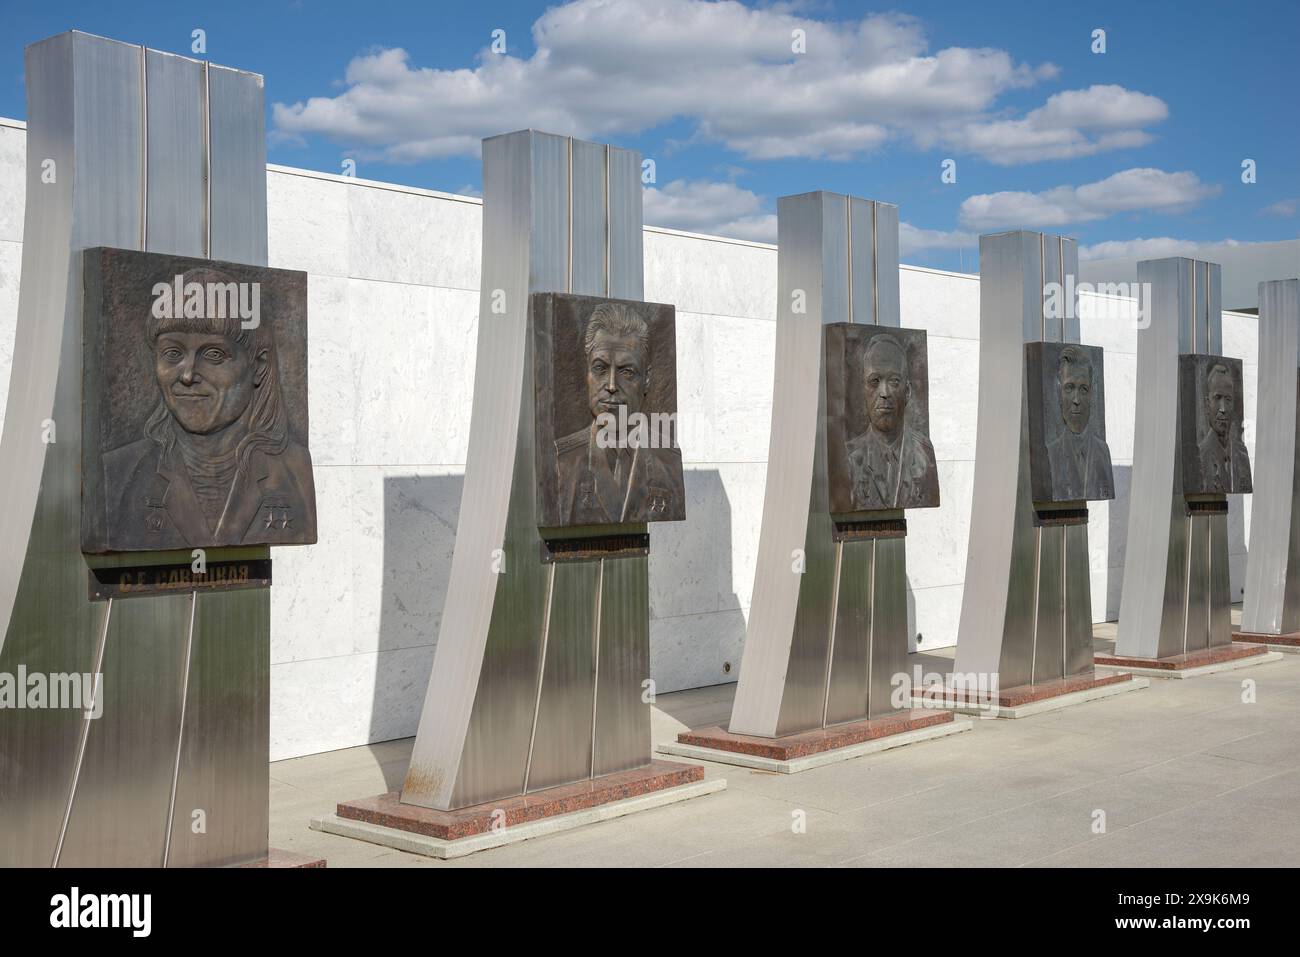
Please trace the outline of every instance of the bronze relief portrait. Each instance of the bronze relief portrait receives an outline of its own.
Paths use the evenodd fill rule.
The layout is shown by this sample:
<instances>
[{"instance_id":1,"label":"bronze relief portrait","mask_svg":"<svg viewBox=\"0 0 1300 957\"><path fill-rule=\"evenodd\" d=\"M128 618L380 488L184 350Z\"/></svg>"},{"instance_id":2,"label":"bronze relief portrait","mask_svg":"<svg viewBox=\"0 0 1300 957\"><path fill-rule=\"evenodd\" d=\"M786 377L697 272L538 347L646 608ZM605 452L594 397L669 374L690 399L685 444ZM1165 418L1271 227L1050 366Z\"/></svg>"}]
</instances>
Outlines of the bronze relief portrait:
<instances>
[{"instance_id":1,"label":"bronze relief portrait","mask_svg":"<svg viewBox=\"0 0 1300 957\"><path fill-rule=\"evenodd\" d=\"M1253 491L1250 459L1243 437L1244 413L1244 397L1241 360L1219 356L1199 354L1184 354L1179 357L1180 422L1183 487L1184 494L1241 494Z\"/></svg>"},{"instance_id":2,"label":"bronze relief portrait","mask_svg":"<svg viewBox=\"0 0 1300 957\"><path fill-rule=\"evenodd\" d=\"M306 286L305 273L126 250L93 249L85 255L82 549L88 552L143 551L265 544L313 544L316 540L316 508L311 460L308 450Z\"/></svg>"},{"instance_id":3,"label":"bronze relief portrait","mask_svg":"<svg viewBox=\"0 0 1300 957\"><path fill-rule=\"evenodd\" d=\"M934 507L940 504L937 464L928 429L928 361L925 331L851 323L836 323L825 326L823 335L826 375L827 461L831 513Z\"/></svg>"},{"instance_id":4,"label":"bronze relief portrait","mask_svg":"<svg viewBox=\"0 0 1300 957\"><path fill-rule=\"evenodd\" d=\"M1032 497L1035 502L1055 503L1114 499L1113 469L1105 432L1104 357L1102 348L1074 343L1038 341L1025 345Z\"/></svg>"},{"instance_id":5,"label":"bronze relief portrait","mask_svg":"<svg viewBox=\"0 0 1300 957\"><path fill-rule=\"evenodd\" d=\"M534 294L530 300L536 404L535 443L538 524L545 528L609 525L682 520L686 515L681 453L677 445L675 338L674 308L668 305L554 293Z\"/></svg>"}]
</instances>

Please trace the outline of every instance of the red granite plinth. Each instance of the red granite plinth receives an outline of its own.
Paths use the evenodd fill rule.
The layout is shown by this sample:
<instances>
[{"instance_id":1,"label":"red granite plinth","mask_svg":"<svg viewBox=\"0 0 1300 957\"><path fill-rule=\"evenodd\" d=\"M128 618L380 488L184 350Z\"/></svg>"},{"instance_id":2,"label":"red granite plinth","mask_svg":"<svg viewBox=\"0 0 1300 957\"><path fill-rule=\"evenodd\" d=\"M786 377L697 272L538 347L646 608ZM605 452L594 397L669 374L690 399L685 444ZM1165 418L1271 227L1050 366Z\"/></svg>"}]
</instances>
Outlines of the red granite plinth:
<instances>
[{"instance_id":1,"label":"red granite plinth","mask_svg":"<svg viewBox=\"0 0 1300 957\"><path fill-rule=\"evenodd\" d=\"M954 716L948 712L909 710L886 716L828 727L774 738L736 734L715 726L679 733L678 743L692 745L776 760L790 760L953 721Z\"/></svg>"},{"instance_id":2,"label":"red granite plinth","mask_svg":"<svg viewBox=\"0 0 1300 957\"><path fill-rule=\"evenodd\" d=\"M281 868L304 869L323 869L327 867L326 859L275 848L269 848L267 858L241 865L244 868Z\"/></svg>"},{"instance_id":3,"label":"red granite plinth","mask_svg":"<svg viewBox=\"0 0 1300 957\"><path fill-rule=\"evenodd\" d=\"M934 686L913 690L914 701L929 702L940 706L965 705L996 706L1006 708L1015 707L1072 693L1119 683L1130 680L1132 676L1126 673L1105 674L1087 673L1042 682L999 689L995 696L986 688Z\"/></svg>"},{"instance_id":4,"label":"red granite plinth","mask_svg":"<svg viewBox=\"0 0 1300 957\"><path fill-rule=\"evenodd\" d=\"M1231 639L1235 642L1253 643L1293 647L1300 647L1300 632L1274 635L1273 634L1234 631Z\"/></svg>"},{"instance_id":5,"label":"red granite plinth","mask_svg":"<svg viewBox=\"0 0 1300 957\"><path fill-rule=\"evenodd\" d=\"M436 810L400 802L400 791L342 803L337 806L337 817L359 821L450 841L487 832L496 827L516 825L569 813L702 780L705 771L702 766L655 760L647 766L451 811Z\"/></svg>"},{"instance_id":6,"label":"red granite plinth","mask_svg":"<svg viewBox=\"0 0 1300 957\"><path fill-rule=\"evenodd\" d=\"M1267 648L1259 645L1227 644L1162 658L1148 658L1100 654L1095 655L1095 664L1100 665L1126 667L1138 667L1174 671L1179 671L1267 654Z\"/></svg>"}]
</instances>

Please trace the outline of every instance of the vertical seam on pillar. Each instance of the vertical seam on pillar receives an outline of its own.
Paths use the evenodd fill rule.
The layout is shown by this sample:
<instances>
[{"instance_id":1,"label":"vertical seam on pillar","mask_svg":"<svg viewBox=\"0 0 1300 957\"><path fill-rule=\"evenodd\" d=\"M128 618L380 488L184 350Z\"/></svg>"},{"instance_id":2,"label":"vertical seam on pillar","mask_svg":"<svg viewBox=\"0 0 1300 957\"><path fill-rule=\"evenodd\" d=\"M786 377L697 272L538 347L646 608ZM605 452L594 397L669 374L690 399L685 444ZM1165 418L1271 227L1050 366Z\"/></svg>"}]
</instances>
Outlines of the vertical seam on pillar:
<instances>
[{"instance_id":1,"label":"vertical seam on pillar","mask_svg":"<svg viewBox=\"0 0 1300 957\"><path fill-rule=\"evenodd\" d=\"M867 638L867 674L865 712L864 717L870 719L872 710L872 687L874 656L874 635L875 609L877 601L876 588L877 539L873 538L871 542L871 554L870 569L868 579L870 600L869 604Z\"/></svg>"},{"instance_id":2,"label":"vertical seam on pillar","mask_svg":"<svg viewBox=\"0 0 1300 957\"><path fill-rule=\"evenodd\" d=\"M821 726L826 728L829 702L830 683L832 674L834 649L835 645L842 560L842 554L844 542L835 542L835 558L832 597L831 602L829 636L826 663L824 671L823 710Z\"/></svg>"},{"instance_id":3,"label":"vertical seam on pillar","mask_svg":"<svg viewBox=\"0 0 1300 957\"><path fill-rule=\"evenodd\" d=\"M76 794L90 727L90 718L87 714L82 719L72 777L69 788L68 796L51 867L58 867ZM109 597L103 615L103 620L96 649L92 679L102 674L107 637L114 600ZM91 703L90 713L98 706L98 697L103 691L102 683L95 682L95 699Z\"/></svg>"},{"instance_id":4,"label":"vertical seam on pillar","mask_svg":"<svg viewBox=\"0 0 1300 957\"><path fill-rule=\"evenodd\" d=\"M1189 278L1190 286L1190 322L1192 333L1192 353L1206 351L1198 346L1198 336L1199 328L1196 274L1198 270L1198 264L1197 260L1192 260Z\"/></svg>"},{"instance_id":5,"label":"vertical seam on pillar","mask_svg":"<svg viewBox=\"0 0 1300 957\"><path fill-rule=\"evenodd\" d=\"M845 216L846 248L846 282L847 304L847 317L850 324L855 322L855 310L853 268L853 240L852 215L853 197L846 195Z\"/></svg>"},{"instance_id":6,"label":"vertical seam on pillar","mask_svg":"<svg viewBox=\"0 0 1300 957\"><path fill-rule=\"evenodd\" d=\"M872 200L871 204L872 220L871 254L872 270L872 306L873 324L878 325L886 325L881 320L878 295L879 283L879 262L878 255L879 251L878 236L878 203Z\"/></svg>"},{"instance_id":7,"label":"vertical seam on pillar","mask_svg":"<svg viewBox=\"0 0 1300 957\"><path fill-rule=\"evenodd\" d=\"M1206 536L1206 572L1207 580L1205 592L1205 622L1206 644L1207 651L1212 644L1213 632L1213 586L1215 575L1213 562L1214 552L1213 544L1214 540L1215 522L1213 516L1205 516Z\"/></svg>"},{"instance_id":8,"label":"vertical seam on pillar","mask_svg":"<svg viewBox=\"0 0 1300 957\"><path fill-rule=\"evenodd\" d=\"M573 141L572 137L566 137L566 214L567 226L566 231L567 247L565 281L565 293L572 293L573 257L573 148Z\"/></svg>"},{"instance_id":9,"label":"vertical seam on pillar","mask_svg":"<svg viewBox=\"0 0 1300 957\"><path fill-rule=\"evenodd\" d=\"M598 703L600 655L600 640L604 571L606 559L599 559L597 583L595 591L595 612L592 637L593 649L593 661L592 676L593 694L591 718L591 769L590 778L596 777L596 745L597 741L596 728L596 719Z\"/></svg>"},{"instance_id":10,"label":"vertical seam on pillar","mask_svg":"<svg viewBox=\"0 0 1300 957\"><path fill-rule=\"evenodd\" d=\"M1031 663L1030 684L1035 683L1036 673L1036 659L1041 581L1041 567L1042 527L1034 528L1035 538L1033 611L1033 622L1031 632Z\"/></svg>"},{"instance_id":11,"label":"vertical seam on pillar","mask_svg":"<svg viewBox=\"0 0 1300 957\"><path fill-rule=\"evenodd\" d=\"M1038 312L1039 340L1045 340L1046 330L1045 301L1042 292L1045 287L1045 235L1039 232L1038 236L1039 254L1039 292L1037 297L1039 304ZM1035 598L1035 615L1037 610L1037 592Z\"/></svg>"},{"instance_id":12,"label":"vertical seam on pillar","mask_svg":"<svg viewBox=\"0 0 1300 957\"><path fill-rule=\"evenodd\" d=\"M603 224L604 228L603 239L603 292L606 297L611 296L611 232L612 228L610 206L610 176L612 149L607 143L604 148L603 181L604 192L603 201Z\"/></svg>"},{"instance_id":13,"label":"vertical seam on pillar","mask_svg":"<svg viewBox=\"0 0 1300 957\"><path fill-rule=\"evenodd\" d=\"M197 591L190 591L190 610L185 649L179 725L177 733L177 741L171 783L162 866L166 868L169 864L172 831L174 823L180 764L184 740L184 733L188 698L197 598Z\"/></svg>"},{"instance_id":14,"label":"vertical seam on pillar","mask_svg":"<svg viewBox=\"0 0 1300 957\"><path fill-rule=\"evenodd\" d=\"M212 224L211 201L212 179L211 117L210 63L204 60L203 69L204 133L203 147L204 151L204 252L205 258L212 259Z\"/></svg>"},{"instance_id":15,"label":"vertical seam on pillar","mask_svg":"<svg viewBox=\"0 0 1300 957\"><path fill-rule=\"evenodd\" d=\"M1070 593L1068 587L1068 548L1069 526L1061 527L1061 571L1060 575L1061 597L1061 650L1062 654L1060 670L1060 677L1065 677L1068 673L1068 629L1069 617L1068 613ZM1064 329L1061 334L1064 338Z\"/></svg>"},{"instance_id":16,"label":"vertical seam on pillar","mask_svg":"<svg viewBox=\"0 0 1300 957\"><path fill-rule=\"evenodd\" d=\"M1068 316L1077 314L1077 289L1071 292L1071 297L1060 317L1059 337L1061 342L1067 341L1067 332ZM1061 278L1062 289L1064 293L1067 278L1064 269L1064 249L1065 239L1058 235L1057 240L1058 264L1058 274Z\"/></svg>"},{"instance_id":17,"label":"vertical seam on pillar","mask_svg":"<svg viewBox=\"0 0 1300 957\"><path fill-rule=\"evenodd\" d=\"M1187 649L1190 607L1190 593L1192 570L1192 552L1195 523L1193 516L1187 515L1184 519L1186 530L1187 543L1185 551L1184 570L1184 577L1183 626L1182 653L1186 655Z\"/></svg>"},{"instance_id":18,"label":"vertical seam on pillar","mask_svg":"<svg viewBox=\"0 0 1300 957\"><path fill-rule=\"evenodd\" d=\"M148 161L149 138L148 133L148 88L147 47L140 45L141 128L141 192L140 221L140 250L145 252L148 248L148 200L149 196L148 183L149 170Z\"/></svg>"},{"instance_id":19,"label":"vertical seam on pillar","mask_svg":"<svg viewBox=\"0 0 1300 957\"><path fill-rule=\"evenodd\" d=\"M528 792L540 706L546 658L549 640L549 630L556 566L551 562L547 575L547 586L545 594L541 644L532 721L523 783L522 794Z\"/></svg>"}]
</instances>

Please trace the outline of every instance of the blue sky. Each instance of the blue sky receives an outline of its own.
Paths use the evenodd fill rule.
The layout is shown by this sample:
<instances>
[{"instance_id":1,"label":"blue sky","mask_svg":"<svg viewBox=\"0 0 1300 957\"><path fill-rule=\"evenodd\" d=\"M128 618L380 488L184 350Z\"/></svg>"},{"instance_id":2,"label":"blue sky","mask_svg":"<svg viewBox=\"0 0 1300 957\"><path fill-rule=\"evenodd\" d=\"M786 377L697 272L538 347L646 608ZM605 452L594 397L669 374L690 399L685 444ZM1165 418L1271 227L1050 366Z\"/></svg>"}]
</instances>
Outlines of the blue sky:
<instances>
[{"instance_id":1,"label":"blue sky","mask_svg":"<svg viewBox=\"0 0 1300 957\"><path fill-rule=\"evenodd\" d=\"M476 192L480 184L477 142L485 135L530 126L635 148L656 161L656 182L646 195L646 222L768 241L775 239L775 197L820 188L899 203L905 262L971 271L978 233L1019 226L1077 236L1086 255L1183 253L1190 243L1270 241L1300 236L1299 5L1295 2L936 2L884 5L843 2L719 4L695 0L574 0L564 3L239 2L0 3L0 116L26 118L21 55L24 45L71 27L188 54L194 28L205 29L209 60L265 74L271 162L337 173L350 157L362 177L455 192ZM1242 160L1256 161L1256 183L1242 183ZM489 50L496 29L505 30L505 54ZM940 180L946 159L955 161L956 183ZM1096 28L1105 29L1105 53L1091 51ZM793 52L795 29L805 32L805 52Z\"/></svg>"}]
</instances>

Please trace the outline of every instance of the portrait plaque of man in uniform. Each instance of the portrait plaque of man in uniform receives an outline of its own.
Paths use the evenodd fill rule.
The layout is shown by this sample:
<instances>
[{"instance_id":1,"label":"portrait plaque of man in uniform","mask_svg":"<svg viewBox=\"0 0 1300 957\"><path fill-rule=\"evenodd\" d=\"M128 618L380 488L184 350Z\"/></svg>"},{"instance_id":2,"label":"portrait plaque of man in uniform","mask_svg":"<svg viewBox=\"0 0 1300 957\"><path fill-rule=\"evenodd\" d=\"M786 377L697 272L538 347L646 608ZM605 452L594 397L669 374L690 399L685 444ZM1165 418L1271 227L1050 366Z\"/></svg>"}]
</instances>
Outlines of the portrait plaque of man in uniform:
<instances>
[{"instance_id":1,"label":"portrait plaque of man in uniform","mask_svg":"<svg viewBox=\"0 0 1300 957\"><path fill-rule=\"evenodd\" d=\"M851 323L836 323L825 326L828 477L831 512L839 513L939 506L939 484L935 453L928 434L928 365L925 331Z\"/></svg>"},{"instance_id":2,"label":"portrait plaque of man in uniform","mask_svg":"<svg viewBox=\"0 0 1300 957\"><path fill-rule=\"evenodd\" d=\"M136 551L263 544L310 544L316 542L316 508L311 460L307 447L306 276L302 273L125 250L98 249L86 253L85 392L83 446L83 549L88 552Z\"/></svg>"},{"instance_id":3,"label":"portrait plaque of man in uniform","mask_svg":"<svg viewBox=\"0 0 1300 957\"><path fill-rule=\"evenodd\" d=\"M673 306L553 293L534 295L531 300L536 392L536 459L539 526L553 528L682 520L686 516L681 454L676 442L675 327Z\"/></svg>"},{"instance_id":4,"label":"portrait plaque of man in uniform","mask_svg":"<svg viewBox=\"0 0 1300 957\"><path fill-rule=\"evenodd\" d=\"M1042 503L1077 502L1114 499L1113 467L1105 435L1104 375L1102 348L1062 342L1034 342L1026 344L1026 379L1029 392L1029 421L1032 500Z\"/></svg>"},{"instance_id":5,"label":"portrait plaque of man in uniform","mask_svg":"<svg viewBox=\"0 0 1300 957\"><path fill-rule=\"evenodd\" d=\"M1184 494L1238 494L1251 492L1253 488L1249 455L1242 436L1244 417L1241 360L1197 353L1179 356L1183 480Z\"/></svg>"}]
</instances>

